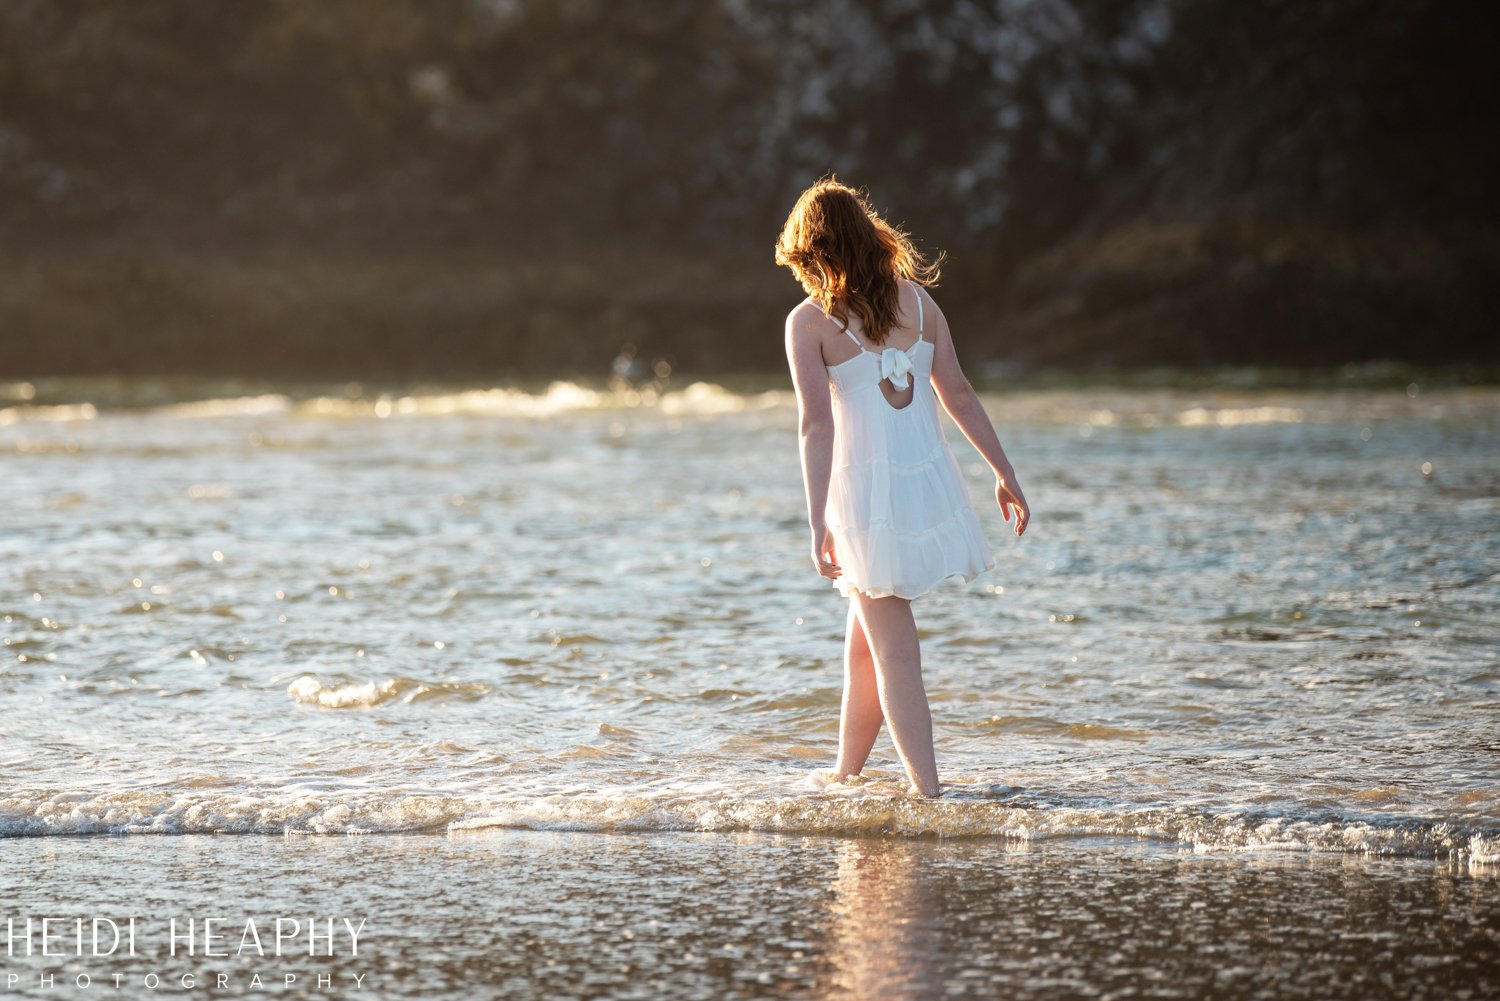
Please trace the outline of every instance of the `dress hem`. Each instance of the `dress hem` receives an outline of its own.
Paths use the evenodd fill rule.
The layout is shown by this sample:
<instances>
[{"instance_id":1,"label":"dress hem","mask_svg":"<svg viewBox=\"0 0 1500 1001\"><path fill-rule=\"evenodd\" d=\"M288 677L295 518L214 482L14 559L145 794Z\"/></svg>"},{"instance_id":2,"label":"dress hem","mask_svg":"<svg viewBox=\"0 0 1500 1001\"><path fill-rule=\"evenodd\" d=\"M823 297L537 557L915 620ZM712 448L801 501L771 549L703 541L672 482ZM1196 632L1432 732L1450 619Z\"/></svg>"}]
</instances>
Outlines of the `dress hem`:
<instances>
[{"instance_id":1,"label":"dress hem","mask_svg":"<svg viewBox=\"0 0 1500 1001\"><path fill-rule=\"evenodd\" d=\"M846 598L852 598L851 592L858 592L872 598L898 597L911 600L924 596L940 584L953 577L960 577L965 585L971 583L981 575L994 569L996 565L993 559L987 558L982 569L970 571L957 570L951 571L924 587L909 589L915 593L905 593L894 587L890 589L865 587L845 583L842 579L835 579L831 584Z\"/></svg>"}]
</instances>

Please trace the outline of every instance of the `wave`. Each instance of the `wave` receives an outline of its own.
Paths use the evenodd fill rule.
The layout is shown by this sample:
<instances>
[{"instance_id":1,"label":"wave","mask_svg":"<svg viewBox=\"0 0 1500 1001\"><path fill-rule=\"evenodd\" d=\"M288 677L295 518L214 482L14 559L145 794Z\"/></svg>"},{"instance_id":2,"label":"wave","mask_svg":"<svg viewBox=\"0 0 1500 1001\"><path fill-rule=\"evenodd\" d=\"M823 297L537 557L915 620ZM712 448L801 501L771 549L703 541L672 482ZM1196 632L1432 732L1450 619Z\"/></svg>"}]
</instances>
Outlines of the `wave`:
<instances>
[{"instance_id":1,"label":"wave","mask_svg":"<svg viewBox=\"0 0 1500 1001\"><path fill-rule=\"evenodd\" d=\"M0 427L29 422L66 422L94 420L98 415L98 409L91 403L79 404L35 405L29 404L0 408Z\"/></svg>"},{"instance_id":2,"label":"wave","mask_svg":"<svg viewBox=\"0 0 1500 1001\"><path fill-rule=\"evenodd\" d=\"M1397 391L1351 393L1279 390L1225 391L1212 400L1194 393L1174 391L1021 391L1002 393L993 398L992 412L1005 414L1008 420L1040 424L1075 424L1087 435L1097 429L1153 430L1158 429L1214 429L1250 426L1354 423L1372 425L1398 418L1492 420L1496 399L1492 390L1441 390L1413 395Z\"/></svg>"},{"instance_id":3,"label":"wave","mask_svg":"<svg viewBox=\"0 0 1500 1001\"><path fill-rule=\"evenodd\" d=\"M292 408L292 400L283 394L272 393L253 396L244 396L229 398L213 398L172 404L156 408L156 412L165 416L189 418L251 416L285 413Z\"/></svg>"},{"instance_id":4,"label":"wave","mask_svg":"<svg viewBox=\"0 0 1500 1001\"><path fill-rule=\"evenodd\" d=\"M294 398L281 392L193 399L148 406L149 412L162 417L185 419L252 417L288 414L301 417L363 418L432 417L460 415L543 418L571 412L648 408L671 416L707 416L793 406L795 400L790 391L773 390L755 393L736 392L710 382L693 382L680 389L621 384L606 388L592 388L575 382L559 380L538 391L503 386L446 392ZM73 404L41 405L29 403L0 407L0 426L30 422L91 420L115 410L110 404L86 402ZM124 411L132 409L130 397L116 401Z\"/></svg>"},{"instance_id":5,"label":"wave","mask_svg":"<svg viewBox=\"0 0 1500 1001\"><path fill-rule=\"evenodd\" d=\"M292 681L287 691L297 702L329 709L367 708L395 701L406 703L436 699L456 698L466 700L478 699L491 690L490 686L480 683L460 683L422 680L405 677L398 677L375 681L325 681L309 674Z\"/></svg>"},{"instance_id":6,"label":"wave","mask_svg":"<svg viewBox=\"0 0 1500 1001\"><path fill-rule=\"evenodd\" d=\"M756 394L737 393L713 383L695 382L678 391L624 385L606 389L594 389L573 382L555 381L539 393L504 386L445 393L351 399L320 397L299 403L296 412L311 416L370 417L382 418L463 415L522 417L547 417L569 412L618 409L654 409L669 415L708 415L758 410L789 404L793 400L790 393L771 391Z\"/></svg>"},{"instance_id":7,"label":"wave","mask_svg":"<svg viewBox=\"0 0 1500 1001\"><path fill-rule=\"evenodd\" d=\"M335 835L423 832L476 836L494 828L613 832L687 831L957 838L991 837L1032 841L1128 836L1163 842L1200 852L1295 851L1438 858L1478 867L1500 865L1500 831L1429 819L1277 814L1273 812L1209 811L1187 806L1149 806L1051 801L1030 791L989 784L952 785L935 801L901 795L894 777L832 784L816 772L797 780L742 782L735 788L722 782L651 784L599 789L573 788L473 795L438 795L409 791L324 791L311 787L267 792L219 788L219 782L195 781L180 791L82 792L23 792L0 799L0 837L94 834L236 834Z\"/></svg>"},{"instance_id":8,"label":"wave","mask_svg":"<svg viewBox=\"0 0 1500 1001\"><path fill-rule=\"evenodd\" d=\"M599 409L609 405L614 393L593 389L571 382L553 382L544 392L534 393L514 388L498 387L443 393L349 398L322 396L301 401L296 408L297 413L304 416L359 418L381 418L423 416L447 416L456 414L537 417L572 411Z\"/></svg>"},{"instance_id":9,"label":"wave","mask_svg":"<svg viewBox=\"0 0 1500 1001\"><path fill-rule=\"evenodd\" d=\"M343 394L316 395L263 391L261 385L231 384L213 387L223 394L197 399L183 396L183 388L152 383L72 386L72 394L86 394L90 402L37 403L43 395L32 384L0 384L0 427L24 423L90 420L118 412L140 412L180 419L286 416L308 418L381 419L466 415L541 419L574 412L644 410L671 416L708 416L796 407L791 390L736 391L714 381L696 381L674 388L658 383L591 385L557 379L541 389L501 386L369 394L361 384L351 384ZM989 410L1011 422L1077 426L1087 434L1097 429L1209 429L1282 424L1376 423L1398 417L1492 419L1497 398L1491 388L1451 387L1417 393L1389 389L1355 393L1321 390L1225 388L1211 398L1199 392L1183 390L1052 388L1017 386L983 394ZM53 387L54 396L69 387Z\"/></svg>"},{"instance_id":10,"label":"wave","mask_svg":"<svg viewBox=\"0 0 1500 1001\"><path fill-rule=\"evenodd\" d=\"M1176 423L1185 427L1208 426L1234 426L1251 424L1302 423L1306 417L1306 412L1301 408L1282 406L1252 406L1248 407L1224 407L1214 408L1194 407L1183 410L1176 415Z\"/></svg>"}]
</instances>

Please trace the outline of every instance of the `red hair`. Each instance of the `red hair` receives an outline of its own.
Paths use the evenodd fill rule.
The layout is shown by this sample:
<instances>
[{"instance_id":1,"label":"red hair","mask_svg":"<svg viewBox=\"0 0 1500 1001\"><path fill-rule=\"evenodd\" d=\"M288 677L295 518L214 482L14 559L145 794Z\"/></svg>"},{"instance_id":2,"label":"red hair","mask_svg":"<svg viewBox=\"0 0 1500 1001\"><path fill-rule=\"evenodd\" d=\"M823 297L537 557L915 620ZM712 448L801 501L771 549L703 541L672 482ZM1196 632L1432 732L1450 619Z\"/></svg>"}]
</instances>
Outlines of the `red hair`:
<instances>
[{"instance_id":1,"label":"red hair","mask_svg":"<svg viewBox=\"0 0 1500 1001\"><path fill-rule=\"evenodd\" d=\"M775 263L788 267L825 313L847 327L851 312L860 319L864 333L874 344L882 344L899 319L899 278L930 286L937 283L942 256L931 262L917 250L906 232L886 222L871 206L866 195L829 177L814 184L801 194L786 221L775 247Z\"/></svg>"}]
</instances>

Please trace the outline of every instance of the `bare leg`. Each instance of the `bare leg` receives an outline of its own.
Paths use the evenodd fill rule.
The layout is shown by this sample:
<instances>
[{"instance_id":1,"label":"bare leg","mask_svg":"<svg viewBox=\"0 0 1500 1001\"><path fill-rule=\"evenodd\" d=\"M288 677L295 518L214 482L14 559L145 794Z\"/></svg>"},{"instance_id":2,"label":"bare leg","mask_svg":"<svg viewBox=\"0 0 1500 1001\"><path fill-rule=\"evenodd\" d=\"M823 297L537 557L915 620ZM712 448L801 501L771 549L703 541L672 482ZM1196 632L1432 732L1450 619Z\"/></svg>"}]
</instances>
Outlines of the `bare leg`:
<instances>
[{"instance_id":1,"label":"bare leg","mask_svg":"<svg viewBox=\"0 0 1500 1001\"><path fill-rule=\"evenodd\" d=\"M844 682L839 737L839 749L835 772L839 779L860 773L877 738L883 719L873 659L865 633L854 603L851 598L846 631Z\"/></svg>"},{"instance_id":2,"label":"bare leg","mask_svg":"<svg viewBox=\"0 0 1500 1001\"><path fill-rule=\"evenodd\" d=\"M854 599L873 657L880 702L896 748L915 792L928 797L940 795L933 743L931 717L922 677L918 638L909 600L896 597L871 598L856 591Z\"/></svg>"}]
</instances>

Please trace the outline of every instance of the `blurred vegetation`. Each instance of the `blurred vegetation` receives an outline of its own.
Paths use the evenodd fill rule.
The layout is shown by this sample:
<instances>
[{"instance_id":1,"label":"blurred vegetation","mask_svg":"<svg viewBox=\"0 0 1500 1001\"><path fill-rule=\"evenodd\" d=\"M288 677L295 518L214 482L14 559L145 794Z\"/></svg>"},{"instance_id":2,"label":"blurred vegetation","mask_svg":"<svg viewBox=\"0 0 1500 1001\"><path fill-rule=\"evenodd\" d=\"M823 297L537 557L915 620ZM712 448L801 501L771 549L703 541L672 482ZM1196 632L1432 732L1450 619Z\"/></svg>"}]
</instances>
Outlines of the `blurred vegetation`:
<instances>
[{"instance_id":1,"label":"blurred vegetation","mask_svg":"<svg viewBox=\"0 0 1500 1001\"><path fill-rule=\"evenodd\" d=\"M1324 365L1384 358L1426 363L1500 360L1500 210L1488 190L1500 172L1492 8L1427 0L930 0L234 0L8 0L0 5L0 375L127 372L356 377L605 371L622 344L695 370L781 367L780 319L801 293L771 262L770 245L796 192L827 170L869 187L878 206L952 257L939 295L966 359L1046 366Z\"/></svg>"}]
</instances>

